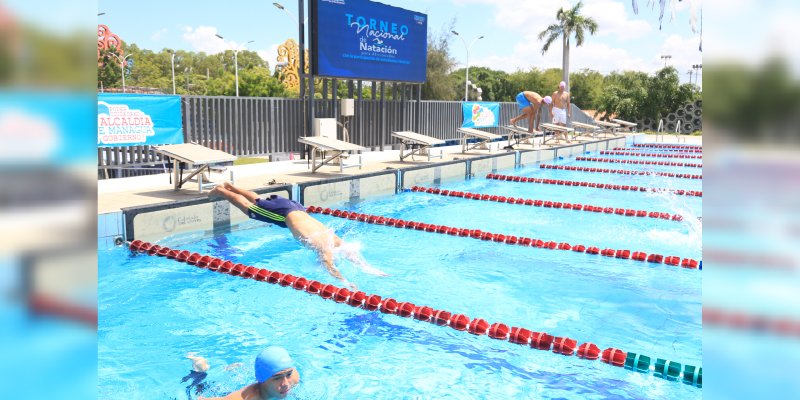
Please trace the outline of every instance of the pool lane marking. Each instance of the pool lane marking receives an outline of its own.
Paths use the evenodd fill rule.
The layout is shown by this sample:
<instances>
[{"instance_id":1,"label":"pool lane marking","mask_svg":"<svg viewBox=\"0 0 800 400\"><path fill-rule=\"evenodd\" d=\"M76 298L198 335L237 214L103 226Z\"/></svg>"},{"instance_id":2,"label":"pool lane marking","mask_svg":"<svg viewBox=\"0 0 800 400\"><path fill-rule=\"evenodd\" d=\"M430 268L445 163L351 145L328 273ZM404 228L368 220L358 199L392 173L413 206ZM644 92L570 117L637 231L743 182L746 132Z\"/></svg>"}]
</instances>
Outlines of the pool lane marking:
<instances>
[{"instance_id":1,"label":"pool lane marking","mask_svg":"<svg viewBox=\"0 0 800 400\"><path fill-rule=\"evenodd\" d=\"M664 212L651 211L587 205L545 200L519 198L485 194L459 191L435 188L429 188L418 186L413 186L409 190L415 192L420 192L444 196L464 198L468 199L485 201L541 207L559 209L564 209L589 212L611 214L630 217L648 217L674 221L679 222L683 220L683 216Z\"/></svg>"},{"instance_id":2,"label":"pool lane marking","mask_svg":"<svg viewBox=\"0 0 800 400\"><path fill-rule=\"evenodd\" d=\"M307 213L318 213L346 219L398 228L414 229L429 232L476 239L530 247L545 248L553 250L570 250L576 252L621 259L628 259L636 261L679 266L684 268L702 270L702 262L694 259L675 256L665 256L654 253L649 254L641 251L632 252L627 249L613 249L609 248L601 249L596 246L574 245L564 242L546 241L539 239L487 232L481 230L461 228L398 219L314 206L307 206Z\"/></svg>"},{"instance_id":3,"label":"pool lane marking","mask_svg":"<svg viewBox=\"0 0 800 400\"><path fill-rule=\"evenodd\" d=\"M702 149L698 150L688 149L680 149L682 150L674 149L648 148L632 147L616 147L612 150L619 151L644 152L662 152L658 154L701 154L703 153Z\"/></svg>"},{"instance_id":4,"label":"pool lane marking","mask_svg":"<svg viewBox=\"0 0 800 400\"><path fill-rule=\"evenodd\" d=\"M693 159L701 159L704 157L701 155L673 154L665 153L644 153L638 152L616 151L602 150L599 154L606 155L633 156L634 157L653 157L670 158Z\"/></svg>"},{"instance_id":5,"label":"pool lane marking","mask_svg":"<svg viewBox=\"0 0 800 400\"><path fill-rule=\"evenodd\" d=\"M680 167L685 167L702 168L704 165L697 163L688 163L665 161L650 161L638 160L616 159L589 157L577 156L576 161L585 161L603 163L622 163L626 164L649 165L669 166Z\"/></svg>"},{"instance_id":6,"label":"pool lane marking","mask_svg":"<svg viewBox=\"0 0 800 400\"><path fill-rule=\"evenodd\" d=\"M703 147L702 145L683 145L656 143L640 143L631 145L635 147L646 148L673 149L684 150L698 150L702 151Z\"/></svg>"},{"instance_id":7,"label":"pool lane marking","mask_svg":"<svg viewBox=\"0 0 800 400\"><path fill-rule=\"evenodd\" d=\"M586 360L600 360L606 364L656 376L671 381L680 381L691 386L702 387L702 367L686 365L660 358L651 365L651 357L610 347L602 351L595 343L585 342L578 346L578 340L567 337L559 337L497 322L490 324L485 320L480 318L471 319L467 316L425 306L419 306L409 302L399 302L395 299L358 291L352 292L348 289L280 272L233 263L229 261L183 250L173 249L135 239L127 245L132 252L164 257L212 271L291 288L368 311L394 315L426 322L479 336L485 335L492 339L506 341L532 348L569 356L575 355Z\"/></svg>"},{"instance_id":8,"label":"pool lane marking","mask_svg":"<svg viewBox=\"0 0 800 400\"><path fill-rule=\"evenodd\" d=\"M702 197L702 191L697 191L678 189L654 188L643 187L627 185L620 185L601 183L561 180L542 178L496 174L489 173L485 178L503 181L508 181L530 183L548 184L570 186L577 186L611 190L618 190L642 192L664 192L688 196Z\"/></svg>"},{"instance_id":9,"label":"pool lane marking","mask_svg":"<svg viewBox=\"0 0 800 400\"><path fill-rule=\"evenodd\" d=\"M674 178L691 179L702 179L702 175L696 174L687 174L664 172L616 169L608 169L589 167L584 167L567 165L545 164L540 164L540 168L545 169L565 170L586 172L599 173L608 173L630 175L638 175L642 176L651 175Z\"/></svg>"}]
</instances>

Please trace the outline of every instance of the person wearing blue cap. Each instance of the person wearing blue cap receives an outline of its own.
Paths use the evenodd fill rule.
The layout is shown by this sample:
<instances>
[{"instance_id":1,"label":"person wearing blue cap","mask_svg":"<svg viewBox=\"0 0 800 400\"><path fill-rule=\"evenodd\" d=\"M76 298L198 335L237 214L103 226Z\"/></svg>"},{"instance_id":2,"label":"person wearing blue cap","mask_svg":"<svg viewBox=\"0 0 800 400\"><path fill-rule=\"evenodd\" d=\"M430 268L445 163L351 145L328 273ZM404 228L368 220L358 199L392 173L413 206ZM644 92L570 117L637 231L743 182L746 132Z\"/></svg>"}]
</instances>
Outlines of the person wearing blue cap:
<instances>
[{"instance_id":1,"label":"person wearing blue cap","mask_svg":"<svg viewBox=\"0 0 800 400\"><path fill-rule=\"evenodd\" d=\"M299 382L299 373L295 367L294 362L288 353L284 348L276 346L269 346L258 354L254 363L256 383L247 386L222 398L209 398L204 400L255 400L284 399L289 393Z\"/></svg>"}]
</instances>

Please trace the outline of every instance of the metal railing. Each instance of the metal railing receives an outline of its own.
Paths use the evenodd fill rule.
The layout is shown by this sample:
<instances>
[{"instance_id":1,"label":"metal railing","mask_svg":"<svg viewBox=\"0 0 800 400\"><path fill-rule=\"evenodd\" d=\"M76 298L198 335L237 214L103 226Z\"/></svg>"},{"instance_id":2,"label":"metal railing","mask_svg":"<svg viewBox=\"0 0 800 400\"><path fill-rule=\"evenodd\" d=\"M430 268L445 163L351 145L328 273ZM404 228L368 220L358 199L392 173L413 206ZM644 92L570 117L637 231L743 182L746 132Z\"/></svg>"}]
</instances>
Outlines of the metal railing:
<instances>
[{"instance_id":1,"label":"metal railing","mask_svg":"<svg viewBox=\"0 0 800 400\"><path fill-rule=\"evenodd\" d=\"M296 98L265 98L206 96L181 96L184 142L192 142L240 156L266 156L282 153L301 153L305 148L297 139L313 134L304 128L304 100ZM391 135L392 131L409 130L454 143L463 136L456 131L462 124L463 115L460 101L428 101L400 100L355 99L355 115L347 119L349 141L373 150L390 149L399 145ZM148 146L142 146L98 148L98 178L104 178L163 172L167 161ZM338 108L335 99L315 99L315 117L333 118ZM508 124L511 117L518 115L519 111L515 102L501 102L499 126ZM591 118L573 104L573 120L581 122L592 122ZM506 134L505 130L498 128L484 128L483 130L497 134ZM547 112L542 112L541 122L550 122L551 118ZM134 166L140 173L122 171Z\"/></svg>"}]
</instances>

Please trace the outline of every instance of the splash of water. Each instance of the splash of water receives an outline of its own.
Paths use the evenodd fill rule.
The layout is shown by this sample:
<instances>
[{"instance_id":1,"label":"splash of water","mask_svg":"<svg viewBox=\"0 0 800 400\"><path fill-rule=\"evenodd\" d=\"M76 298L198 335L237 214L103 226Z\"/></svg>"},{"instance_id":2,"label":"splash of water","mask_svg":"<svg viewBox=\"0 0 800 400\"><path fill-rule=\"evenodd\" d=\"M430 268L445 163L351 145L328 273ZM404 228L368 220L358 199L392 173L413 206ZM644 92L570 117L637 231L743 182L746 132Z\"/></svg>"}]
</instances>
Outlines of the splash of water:
<instances>
[{"instance_id":1,"label":"splash of water","mask_svg":"<svg viewBox=\"0 0 800 400\"><path fill-rule=\"evenodd\" d=\"M348 242L342 241L338 247L331 247L331 251L333 252L335 260L347 260L363 272L378 276L388 276L388 274L376 268L367 262L361 253L361 248L362 246L360 242Z\"/></svg>"}]
</instances>

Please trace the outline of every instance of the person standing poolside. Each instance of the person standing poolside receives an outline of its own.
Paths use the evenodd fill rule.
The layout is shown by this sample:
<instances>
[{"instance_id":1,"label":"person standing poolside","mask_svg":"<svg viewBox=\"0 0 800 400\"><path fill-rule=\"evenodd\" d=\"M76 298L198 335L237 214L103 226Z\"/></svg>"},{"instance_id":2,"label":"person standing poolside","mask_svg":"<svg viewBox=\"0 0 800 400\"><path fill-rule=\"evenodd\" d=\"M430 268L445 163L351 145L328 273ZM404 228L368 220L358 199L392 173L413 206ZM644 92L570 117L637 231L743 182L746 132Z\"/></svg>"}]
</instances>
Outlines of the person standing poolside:
<instances>
[{"instance_id":1,"label":"person standing poolside","mask_svg":"<svg viewBox=\"0 0 800 400\"><path fill-rule=\"evenodd\" d=\"M551 109L552 123L563 126L567 126L568 121L571 117L570 93L564 89L567 87L565 81L560 81L558 90L552 93L552 99L553 103ZM565 139L569 144L567 133L563 133Z\"/></svg>"},{"instance_id":2,"label":"person standing poolside","mask_svg":"<svg viewBox=\"0 0 800 400\"><path fill-rule=\"evenodd\" d=\"M292 359L284 348L276 346L270 346L260 352L256 358L254 365L256 382L226 396L219 398L207 398L199 397L200 400L257 400L282 399L286 397L293 388L299 384L300 377Z\"/></svg>"},{"instance_id":3,"label":"person standing poolside","mask_svg":"<svg viewBox=\"0 0 800 400\"><path fill-rule=\"evenodd\" d=\"M552 100L550 96L543 97L536 92L528 91L522 91L516 97L519 109L523 113L513 118L509 121L513 126L518 121L528 117L528 132L533 132L534 130L538 130L539 119L541 108L544 104L551 104Z\"/></svg>"},{"instance_id":4,"label":"person standing poolside","mask_svg":"<svg viewBox=\"0 0 800 400\"><path fill-rule=\"evenodd\" d=\"M239 188L228 182L215 187L209 192L209 199L224 198L234 205L251 218L261 221L275 224L289 229L297 240L315 250L330 275L346 284L353 290L357 287L345 279L335 265L334 260L334 253L339 250L343 250L342 254L363 271L380 276L387 276L384 272L372 267L356 252L343 247L344 242L330 229L308 214L302 204L276 195L261 199L257 193Z\"/></svg>"}]
</instances>

